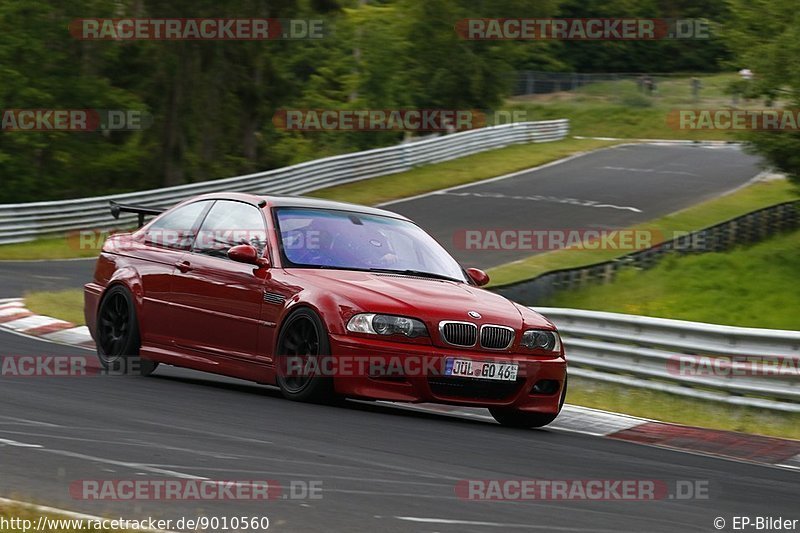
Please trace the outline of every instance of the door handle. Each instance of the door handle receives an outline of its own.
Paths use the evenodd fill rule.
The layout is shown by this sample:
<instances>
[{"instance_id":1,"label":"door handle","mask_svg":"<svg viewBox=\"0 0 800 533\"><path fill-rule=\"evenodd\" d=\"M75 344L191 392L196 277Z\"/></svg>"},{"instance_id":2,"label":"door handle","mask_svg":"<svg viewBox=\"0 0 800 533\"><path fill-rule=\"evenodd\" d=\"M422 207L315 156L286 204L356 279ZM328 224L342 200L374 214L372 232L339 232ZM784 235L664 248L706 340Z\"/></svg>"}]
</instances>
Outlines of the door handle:
<instances>
[{"instance_id":1,"label":"door handle","mask_svg":"<svg viewBox=\"0 0 800 533\"><path fill-rule=\"evenodd\" d=\"M189 261L180 261L176 263L175 262L175 266L183 273L185 273L193 269L192 268L191 265Z\"/></svg>"}]
</instances>

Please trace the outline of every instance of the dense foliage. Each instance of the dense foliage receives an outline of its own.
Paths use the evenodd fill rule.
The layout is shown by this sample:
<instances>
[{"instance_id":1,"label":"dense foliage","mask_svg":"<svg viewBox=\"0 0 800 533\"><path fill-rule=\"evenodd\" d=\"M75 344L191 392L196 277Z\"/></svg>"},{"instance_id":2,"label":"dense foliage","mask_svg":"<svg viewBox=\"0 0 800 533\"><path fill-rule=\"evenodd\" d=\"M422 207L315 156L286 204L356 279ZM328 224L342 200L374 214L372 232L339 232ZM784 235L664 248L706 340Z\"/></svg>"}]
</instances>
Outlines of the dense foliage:
<instances>
[{"instance_id":1,"label":"dense foliage","mask_svg":"<svg viewBox=\"0 0 800 533\"><path fill-rule=\"evenodd\" d=\"M711 0L699 3L686 0L562 0L198 0L4 0L0 5L0 109L136 109L152 115L152 125L142 131L84 132L0 132L0 199L2 203L83 196L179 184L262 170L336 153L395 143L403 133L289 133L273 126L273 114L281 108L466 108L489 109L501 105L516 70L651 72L719 69L730 54L720 40L689 42L614 42L594 43L467 41L458 38L453 25L462 18L487 17L626 16L674 17L701 16L726 20L730 13ZM80 41L69 35L69 21L91 17L256 17L324 19L328 36L317 40L231 41ZM787 40L799 26L786 18Z\"/></svg>"}]
</instances>

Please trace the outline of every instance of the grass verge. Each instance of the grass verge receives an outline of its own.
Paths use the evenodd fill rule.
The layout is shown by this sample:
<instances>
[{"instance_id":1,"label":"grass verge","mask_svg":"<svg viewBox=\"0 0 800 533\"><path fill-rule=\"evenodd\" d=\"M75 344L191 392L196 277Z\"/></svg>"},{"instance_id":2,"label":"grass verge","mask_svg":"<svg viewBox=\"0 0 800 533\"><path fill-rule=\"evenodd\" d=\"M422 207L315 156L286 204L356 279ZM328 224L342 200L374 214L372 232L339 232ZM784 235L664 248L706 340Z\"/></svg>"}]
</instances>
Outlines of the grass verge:
<instances>
[{"instance_id":1,"label":"grass verge","mask_svg":"<svg viewBox=\"0 0 800 533\"><path fill-rule=\"evenodd\" d=\"M800 191L788 181L779 179L755 183L724 196L707 201L666 216L633 226L634 230L651 230L657 235L671 236L676 232L689 232L704 228L761 208L800 198ZM626 254L631 250L593 250L568 248L551 251L492 268L488 270L493 286L506 284L532 278L546 272L561 269L578 267L610 260Z\"/></svg>"},{"instance_id":2,"label":"grass verge","mask_svg":"<svg viewBox=\"0 0 800 533\"><path fill-rule=\"evenodd\" d=\"M800 284L796 281L800 270L800 229L752 245L724 252L668 257L649 270L624 269L612 283L556 293L543 305L624 313L748 327L800 330L800 315L792 310L800 299Z\"/></svg>"},{"instance_id":3,"label":"grass verge","mask_svg":"<svg viewBox=\"0 0 800 533\"><path fill-rule=\"evenodd\" d=\"M671 108L663 106L632 108L624 104L617 104L588 102L579 105L558 103L547 104L517 103L510 107L514 110L523 110L528 120L547 120L559 118L566 118L570 120L571 134L576 136L620 138L625 139L706 140L737 141L737 134L727 130L683 130L671 128L667 123Z\"/></svg>"},{"instance_id":4,"label":"grass verge","mask_svg":"<svg viewBox=\"0 0 800 533\"><path fill-rule=\"evenodd\" d=\"M722 403L678 396L663 392L628 387L571 376L567 401L571 404L589 407L685 425L795 439L800 439L800 415L746 407L734 406Z\"/></svg>"},{"instance_id":5,"label":"grass verge","mask_svg":"<svg viewBox=\"0 0 800 533\"><path fill-rule=\"evenodd\" d=\"M525 120L544 120L558 118L569 118L571 135L625 138L711 140L735 140L740 136L734 130L721 130L677 129L668 119L670 113L682 109L725 109L733 106L732 97L726 91L730 84L738 79L736 74L718 74L698 77L703 85L697 101L692 94L690 76L659 80L657 92L649 96L642 93L633 78L610 81L596 82L574 90L512 98L504 105L504 110L524 112ZM736 104L736 108L763 107L763 102L755 100L740 101Z\"/></svg>"},{"instance_id":6,"label":"grass verge","mask_svg":"<svg viewBox=\"0 0 800 533\"><path fill-rule=\"evenodd\" d=\"M54 292L40 291L29 292L25 294L25 303L27 308L34 313L67 321L77 325L84 325L83 304L83 293L82 289L68 289Z\"/></svg>"},{"instance_id":7,"label":"grass verge","mask_svg":"<svg viewBox=\"0 0 800 533\"><path fill-rule=\"evenodd\" d=\"M45 260L90 257L97 257L103 240L98 239L98 243L86 246L80 246L78 240L70 235L64 236L51 236L27 242L0 245L0 260Z\"/></svg>"}]
</instances>

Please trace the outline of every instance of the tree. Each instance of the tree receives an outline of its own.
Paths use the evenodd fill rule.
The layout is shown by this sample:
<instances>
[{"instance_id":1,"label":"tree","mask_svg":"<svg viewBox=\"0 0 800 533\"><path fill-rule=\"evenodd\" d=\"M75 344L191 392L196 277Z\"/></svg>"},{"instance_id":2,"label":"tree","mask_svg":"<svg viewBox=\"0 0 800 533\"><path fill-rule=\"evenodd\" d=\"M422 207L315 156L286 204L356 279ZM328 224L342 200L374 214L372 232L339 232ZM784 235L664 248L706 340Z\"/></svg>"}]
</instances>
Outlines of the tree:
<instances>
[{"instance_id":1,"label":"tree","mask_svg":"<svg viewBox=\"0 0 800 533\"><path fill-rule=\"evenodd\" d=\"M726 34L731 46L738 54L739 66L751 69L755 75L748 92L750 96L762 96L768 104L779 98L785 103L787 108L797 110L800 106L800 63L797 59L800 55L800 15L795 0L735 0L732 4L733 19L727 30ZM800 133L795 129L774 131L750 132L744 136L749 141L751 150L762 155L776 168L786 173L795 183L800 184Z\"/></svg>"},{"instance_id":2,"label":"tree","mask_svg":"<svg viewBox=\"0 0 800 533\"><path fill-rule=\"evenodd\" d=\"M621 73L718 71L731 54L725 41L719 34L719 27L730 17L727 3L716 0L564 0L559 7L559 16L567 18L583 18L587 17L610 18L691 19L707 19L711 25L709 39L674 39L631 41L565 41L558 57L578 72L616 72Z\"/></svg>"},{"instance_id":3,"label":"tree","mask_svg":"<svg viewBox=\"0 0 800 533\"><path fill-rule=\"evenodd\" d=\"M133 92L114 85L104 71L119 58L120 50L95 43L76 41L67 32L67 22L89 13L105 16L112 16L112 3L99 0L32 2L25 0L6 0L0 4L0 25L5 29L0 35L0 109L11 112L18 109L147 109L141 99ZM0 203L78 196L89 191L111 191L124 188L139 175L138 163L144 155L140 132L121 132L9 131L0 132Z\"/></svg>"}]
</instances>

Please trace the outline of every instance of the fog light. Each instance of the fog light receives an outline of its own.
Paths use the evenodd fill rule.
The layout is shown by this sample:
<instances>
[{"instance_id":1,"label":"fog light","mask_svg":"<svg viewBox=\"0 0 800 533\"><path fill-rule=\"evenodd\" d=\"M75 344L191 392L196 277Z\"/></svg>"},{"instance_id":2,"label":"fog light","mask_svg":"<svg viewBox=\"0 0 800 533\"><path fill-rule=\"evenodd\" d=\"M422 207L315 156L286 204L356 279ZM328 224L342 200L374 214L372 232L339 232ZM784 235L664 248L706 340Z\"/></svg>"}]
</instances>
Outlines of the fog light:
<instances>
[{"instance_id":1,"label":"fog light","mask_svg":"<svg viewBox=\"0 0 800 533\"><path fill-rule=\"evenodd\" d=\"M532 393L536 394L547 395L551 395L555 393L559 390L560 383L556 380L540 380L536 382L532 389Z\"/></svg>"}]
</instances>

